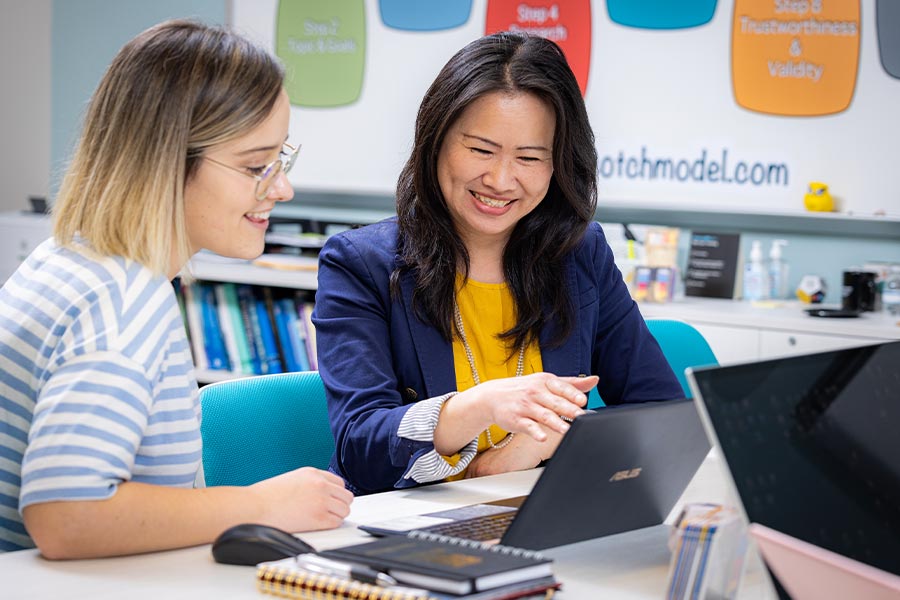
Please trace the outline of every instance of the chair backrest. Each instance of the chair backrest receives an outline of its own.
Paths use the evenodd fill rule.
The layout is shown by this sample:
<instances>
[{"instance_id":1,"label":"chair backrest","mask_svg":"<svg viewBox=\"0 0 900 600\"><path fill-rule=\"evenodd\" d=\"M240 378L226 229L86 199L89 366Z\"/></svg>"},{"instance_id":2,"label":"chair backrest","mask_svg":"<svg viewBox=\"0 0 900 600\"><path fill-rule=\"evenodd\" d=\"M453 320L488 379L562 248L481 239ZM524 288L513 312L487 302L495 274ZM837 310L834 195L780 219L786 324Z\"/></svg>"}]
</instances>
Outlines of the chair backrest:
<instances>
[{"instance_id":1,"label":"chair backrest","mask_svg":"<svg viewBox=\"0 0 900 600\"><path fill-rule=\"evenodd\" d=\"M718 365L716 357L708 343L699 331L691 325L682 321L661 319L647 319L646 323L651 333L659 344L670 366L674 372L687 398L691 398L692 394L685 376L685 368Z\"/></svg>"},{"instance_id":2,"label":"chair backrest","mask_svg":"<svg viewBox=\"0 0 900 600\"><path fill-rule=\"evenodd\" d=\"M247 485L304 466L327 468L335 446L328 419L324 386L317 370L250 377L216 383L200 388L200 398L202 413L201 432L203 443L203 468L206 485Z\"/></svg>"},{"instance_id":3,"label":"chair backrest","mask_svg":"<svg viewBox=\"0 0 900 600\"><path fill-rule=\"evenodd\" d=\"M692 394L685 376L685 368L690 367L695 367L719 364L709 345L699 331L689 324L681 321L661 319L647 319L646 323L651 333L659 344L670 366L674 372L682 388L686 398L691 398ZM597 408L605 406L595 387L588 395L587 408Z\"/></svg>"}]
</instances>

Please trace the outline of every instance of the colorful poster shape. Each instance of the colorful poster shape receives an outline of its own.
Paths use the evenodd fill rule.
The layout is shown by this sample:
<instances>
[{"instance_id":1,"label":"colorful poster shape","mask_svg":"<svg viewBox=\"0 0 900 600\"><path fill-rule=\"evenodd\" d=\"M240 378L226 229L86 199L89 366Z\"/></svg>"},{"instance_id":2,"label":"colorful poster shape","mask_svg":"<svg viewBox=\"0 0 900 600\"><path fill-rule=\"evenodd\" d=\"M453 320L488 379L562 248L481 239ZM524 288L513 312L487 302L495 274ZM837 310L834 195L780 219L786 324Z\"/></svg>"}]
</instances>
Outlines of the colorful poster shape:
<instances>
[{"instance_id":1,"label":"colorful poster shape","mask_svg":"<svg viewBox=\"0 0 900 600\"><path fill-rule=\"evenodd\" d=\"M900 79L900 3L896 0L878 0L876 7L876 19L881 63L886 72L893 77Z\"/></svg>"},{"instance_id":2,"label":"colorful poster shape","mask_svg":"<svg viewBox=\"0 0 900 600\"><path fill-rule=\"evenodd\" d=\"M526 32L552 40L561 47L578 82L582 95L586 92L590 64L591 46L591 21L590 0L488 0L485 33L489 34L501 31L519 31Z\"/></svg>"},{"instance_id":3,"label":"colorful poster shape","mask_svg":"<svg viewBox=\"0 0 900 600\"><path fill-rule=\"evenodd\" d=\"M757 112L787 116L816 116L832 114L847 110L853 95L857 76L860 41L860 0L735 0L732 39L732 80L736 102L742 107Z\"/></svg>"},{"instance_id":4,"label":"colorful poster shape","mask_svg":"<svg viewBox=\"0 0 900 600\"><path fill-rule=\"evenodd\" d=\"M617 24L630 27L648 29L678 29L696 27L708 23L714 15L717 2L712 0L607 0L606 4L610 19Z\"/></svg>"},{"instance_id":5,"label":"colorful poster shape","mask_svg":"<svg viewBox=\"0 0 900 600\"><path fill-rule=\"evenodd\" d=\"M422 0L380 0L379 5L382 20L385 26L401 30L422 31L433 31L456 28L462 25L468 21L472 4L472 0L441 0L437 2L426 2Z\"/></svg>"},{"instance_id":6,"label":"colorful poster shape","mask_svg":"<svg viewBox=\"0 0 900 600\"><path fill-rule=\"evenodd\" d=\"M364 0L344 0L337 2L326 0L279 0L276 24L276 52L286 66L285 88L293 105L309 107L332 107L350 104L358 100L362 88L365 60L366 38Z\"/></svg>"}]
</instances>

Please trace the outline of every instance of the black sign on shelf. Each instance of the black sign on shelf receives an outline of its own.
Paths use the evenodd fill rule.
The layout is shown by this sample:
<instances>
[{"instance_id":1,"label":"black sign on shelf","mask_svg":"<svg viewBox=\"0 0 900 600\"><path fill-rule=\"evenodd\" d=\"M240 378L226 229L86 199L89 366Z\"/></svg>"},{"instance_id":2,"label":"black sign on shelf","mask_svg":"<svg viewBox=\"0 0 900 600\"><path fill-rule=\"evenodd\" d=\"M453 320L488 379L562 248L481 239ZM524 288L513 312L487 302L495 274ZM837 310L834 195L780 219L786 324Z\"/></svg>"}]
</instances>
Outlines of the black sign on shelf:
<instances>
[{"instance_id":1,"label":"black sign on shelf","mask_svg":"<svg viewBox=\"0 0 900 600\"><path fill-rule=\"evenodd\" d=\"M692 232L685 279L685 295L690 296L725 298L740 298L740 266L741 262L740 247L740 234L732 233L714 233Z\"/></svg>"}]
</instances>

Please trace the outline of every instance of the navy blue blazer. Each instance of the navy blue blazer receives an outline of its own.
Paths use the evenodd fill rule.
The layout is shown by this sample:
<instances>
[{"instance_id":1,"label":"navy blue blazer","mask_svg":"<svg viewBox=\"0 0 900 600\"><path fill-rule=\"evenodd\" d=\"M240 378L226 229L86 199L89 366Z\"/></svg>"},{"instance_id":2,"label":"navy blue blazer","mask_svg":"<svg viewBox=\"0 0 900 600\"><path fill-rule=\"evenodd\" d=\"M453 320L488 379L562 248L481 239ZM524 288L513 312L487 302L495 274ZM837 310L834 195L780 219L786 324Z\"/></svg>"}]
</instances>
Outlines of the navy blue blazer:
<instances>
[{"instance_id":1,"label":"navy blue blazer","mask_svg":"<svg viewBox=\"0 0 900 600\"><path fill-rule=\"evenodd\" d=\"M403 417L413 402L457 390L452 347L435 328L419 319L412 311L413 277L407 271L401 280L402 297L395 300L390 297L389 278L397 263L397 222L394 218L330 237L319 255L318 288L313 316L317 340L319 369L327 392L329 417L337 448L329 469L343 477L356 494L417 485L402 475L421 456L433 450L433 443L399 438L396 433ZM577 309L574 331L561 347L545 347L546 329L539 338L543 370L562 376L599 375L598 391L606 404L665 400L683 397L682 389L627 290L599 223L591 223L581 243L565 261L565 283Z\"/></svg>"}]
</instances>

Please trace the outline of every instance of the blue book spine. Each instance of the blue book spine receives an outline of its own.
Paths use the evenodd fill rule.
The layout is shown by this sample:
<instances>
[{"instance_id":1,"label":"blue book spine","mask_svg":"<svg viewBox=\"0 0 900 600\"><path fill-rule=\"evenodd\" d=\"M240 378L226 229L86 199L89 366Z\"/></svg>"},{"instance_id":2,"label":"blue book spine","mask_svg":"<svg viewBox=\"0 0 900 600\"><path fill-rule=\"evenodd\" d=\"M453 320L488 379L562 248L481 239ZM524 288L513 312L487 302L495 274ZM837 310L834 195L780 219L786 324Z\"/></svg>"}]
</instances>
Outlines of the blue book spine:
<instances>
[{"instance_id":1,"label":"blue book spine","mask_svg":"<svg viewBox=\"0 0 900 600\"><path fill-rule=\"evenodd\" d=\"M307 371L310 367L307 354L305 340L302 335L304 331L305 327L300 321L297 315L297 307L292 298L284 298L279 301L282 311L285 316L289 343L297 364L297 371Z\"/></svg>"},{"instance_id":2,"label":"blue book spine","mask_svg":"<svg viewBox=\"0 0 900 600\"><path fill-rule=\"evenodd\" d=\"M208 362L208 368L215 370L230 370L230 364L226 349L218 314L218 310L215 291L210 284L199 284L201 312L203 327L204 348Z\"/></svg>"},{"instance_id":3,"label":"blue book spine","mask_svg":"<svg viewBox=\"0 0 900 600\"><path fill-rule=\"evenodd\" d=\"M286 371L296 371L300 370L295 358L293 348L290 342L287 319L280 301L273 301L272 306L273 316L279 338Z\"/></svg>"},{"instance_id":4,"label":"blue book spine","mask_svg":"<svg viewBox=\"0 0 900 600\"><path fill-rule=\"evenodd\" d=\"M248 348L250 355L250 361L253 375L259 375L263 374L263 370L261 356L261 340L258 333L259 329L256 312L255 301L251 287L246 285L239 285L237 289L237 295L243 322L248 340Z\"/></svg>"},{"instance_id":5,"label":"blue book spine","mask_svg":"<svg viewBox=\"0 0 900 600\"><path fill-rule=\"evenodd\" d=\"M283 372L272 323L264 300L260 298L256 300L256 311L264 353L261 361L264 373L269 374Z\"/></svg>"}]
</instances>

